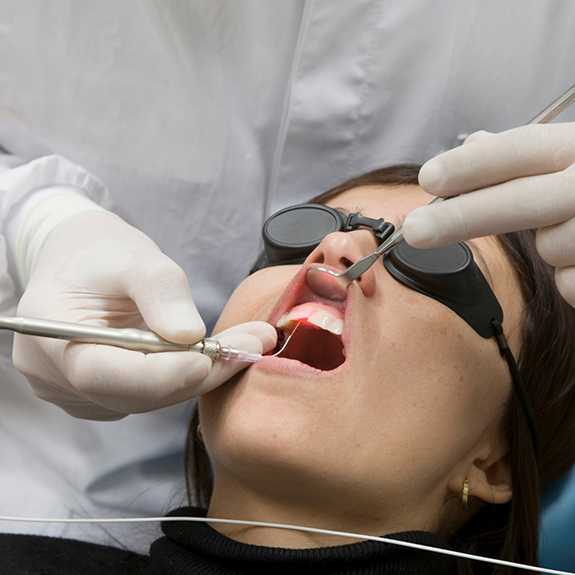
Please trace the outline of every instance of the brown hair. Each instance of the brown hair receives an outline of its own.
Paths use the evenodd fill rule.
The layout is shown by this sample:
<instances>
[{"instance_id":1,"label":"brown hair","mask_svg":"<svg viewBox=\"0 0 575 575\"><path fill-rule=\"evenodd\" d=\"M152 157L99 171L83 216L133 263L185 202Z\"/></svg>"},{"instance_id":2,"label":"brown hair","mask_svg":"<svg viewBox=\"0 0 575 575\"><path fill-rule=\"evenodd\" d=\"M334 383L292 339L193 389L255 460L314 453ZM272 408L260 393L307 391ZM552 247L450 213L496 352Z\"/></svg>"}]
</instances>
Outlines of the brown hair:
<instances>
[{"instance_id":1,"label":"brown hair","mask_svg":"<svg viewBox=\"0 0 575 575\"><path fill-rule=\"evenodd\" d=\"M538 563L540 487L559 477L575 463L575 311L560 295L554 283L554 269L540 258L535 248L535 230L499 235L499 243L517 274L525 304L522 313L522 343L518 363L537 421L541 438L540 457L536 459L525 417L516 393L510 393L504 420L505 431L509 443L513 486L513 497L509 503L502 505L485 504L468 522L451 537L450 542L455 550L511 561L534 565ZM316 203L323 203L350 189L361 186L417 186L419 166L405 164L377 170L356 177L311 200ZM186 459L188 470L188 492L198 505L207 506L211 495L211 476L207 454L196 437L198 418L197 409L190 430ZM459 560L458 570L459 574L486 573L497 575L506 573L508 569L483 563ZM191 477L197 478L192 488Z\"/></svg>"}]
</instances>

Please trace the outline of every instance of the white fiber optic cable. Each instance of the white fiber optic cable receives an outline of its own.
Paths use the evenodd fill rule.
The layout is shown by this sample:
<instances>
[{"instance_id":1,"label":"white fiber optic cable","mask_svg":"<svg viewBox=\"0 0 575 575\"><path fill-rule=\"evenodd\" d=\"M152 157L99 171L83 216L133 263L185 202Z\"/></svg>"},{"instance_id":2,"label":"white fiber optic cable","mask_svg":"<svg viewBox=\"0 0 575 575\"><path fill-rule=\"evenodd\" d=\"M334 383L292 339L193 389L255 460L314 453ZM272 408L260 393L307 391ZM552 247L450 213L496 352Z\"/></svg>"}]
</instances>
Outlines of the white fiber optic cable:
<instances>
[{"instance_id":1,"label":"white fiber optic cable","mask_svg":"<svg viewBox=\"0 0 575 575\"><path fill-rule=\"evenodd\" d=\"M521 569L528 571L553 575L575 575L575 573L527 565L480 556L408 542L381 537L301 526L254 521L196 517L185 516L181 517L174 516L162 517L89 519L85 518L72 519L28 518L4 516L0 516L0 521L54 523L133 523L156 522L172 522L176 521L233 524L284 529L338 536L379 542L452 556L477 561Z\"/></svg>"}]
</instances>

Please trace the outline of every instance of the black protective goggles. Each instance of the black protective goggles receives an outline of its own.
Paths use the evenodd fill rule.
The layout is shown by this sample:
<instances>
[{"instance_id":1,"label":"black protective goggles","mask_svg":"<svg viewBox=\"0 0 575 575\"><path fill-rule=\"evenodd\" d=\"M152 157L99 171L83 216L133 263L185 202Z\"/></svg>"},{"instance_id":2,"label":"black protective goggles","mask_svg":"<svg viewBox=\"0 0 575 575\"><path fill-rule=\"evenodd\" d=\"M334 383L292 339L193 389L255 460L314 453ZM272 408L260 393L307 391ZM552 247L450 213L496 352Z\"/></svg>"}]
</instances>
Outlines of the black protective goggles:
<instances>
[{"instance_id":1,"label":"black protective goggles","mask_svg":"<svg viewBox=\"0 0 575 575\"><path fill-rule=\"evenodd\" d=\"M519 371L502 330L503 311L488 282L475 262L470 248L464 242L433 249L416 249L403 242L384 256L383 263L390 274L402 284L447 306L462 318L484 339L496 336L501 351L509 365L514 385L527 420L536 454L539 448L539 436L533 411ZM380 243L394 232L394 226L382 219L377 220L364 217L359 213L346 214L320 204L303 204L286 208L272 215L266 222L263 229L264 250L250 273L272 266L294 264L302 264L308 256L328 234L335 232L347 232L363 227L370 228Z\"/></svg>"}]
</instances>

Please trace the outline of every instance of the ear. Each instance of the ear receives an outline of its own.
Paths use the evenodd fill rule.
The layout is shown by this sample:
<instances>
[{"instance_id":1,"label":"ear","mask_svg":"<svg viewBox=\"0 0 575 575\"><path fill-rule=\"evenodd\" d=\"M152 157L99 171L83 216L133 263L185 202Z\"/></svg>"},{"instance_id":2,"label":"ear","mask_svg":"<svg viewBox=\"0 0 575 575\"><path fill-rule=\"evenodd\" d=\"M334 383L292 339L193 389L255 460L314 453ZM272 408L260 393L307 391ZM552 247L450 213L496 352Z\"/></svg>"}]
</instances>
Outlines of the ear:
<instances>
[{"instance_id":1,"label":"ear","mask_svg":"<svg viewBox=\"0 0 575 575\"><path fill-rule=\"evenodd\" d=\"M513 495L511 475L511 464L509 452L505 451L502 455L498 454L494 457L482 458L476 458L468 468L464 476L459 473L453 475L448 482L448 490L461 495L464 480L467 479L469 483L469 496L478 498L488 503L501 504L509 502Z\"/></svg>"}]
</instances>

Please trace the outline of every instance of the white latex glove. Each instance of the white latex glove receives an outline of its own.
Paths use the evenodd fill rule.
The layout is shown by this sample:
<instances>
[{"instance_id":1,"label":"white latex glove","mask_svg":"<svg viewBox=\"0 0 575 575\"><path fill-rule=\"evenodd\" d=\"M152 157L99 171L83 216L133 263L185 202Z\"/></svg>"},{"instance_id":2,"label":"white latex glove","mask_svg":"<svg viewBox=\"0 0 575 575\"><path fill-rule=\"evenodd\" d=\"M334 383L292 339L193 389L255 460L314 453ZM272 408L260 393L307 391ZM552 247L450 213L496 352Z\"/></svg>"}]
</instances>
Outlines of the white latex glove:
<instances>
[{"instance_id":1,"label":"white latex glove","mask_svg":"<svg viewBox=\"0 0 575 575\"><path fill-rule=\"evenodd\" d=\"M18 315L23 316L122 328L126 327L149 328L167 340L179 343L195 343L204 336L205 328L192 300L188 282L183 270L161 252L151 239L122 220L106 212L92 211L74 215L51 232L39 253L26 290L18 308ZM16 335L13 356L15 366L27 377L36 395L59 406L73 416L99 420L119 419L130 413L145 412L181 402L213 389L250 364L238 362L213 362L208 358L195 352L177 352L144 354L104 345L83 344L37 337ZM276 332L269 324L254 322L227 330L216 336L223 344L263 353L274 347Z\"/></svg>"},{"instance_id":2,"label":"white latex glove","mask_svg":"<svg viewBox=\"0 0 575 575\"><path fill-rule=\"evenodd\" d=\"M417 248L435 247L478 237L533 228L537 228L537 248L543 259L556 268L556 282L561 295L575 308L575 123L525 126L497 134L479 132L470 136L463 145L433 158L422 167L419 178L421 187L434 196L459 196L446 202L418 208L409 214L405 220L403 230L406 241Z\"/></svg>"}]
</instances>

